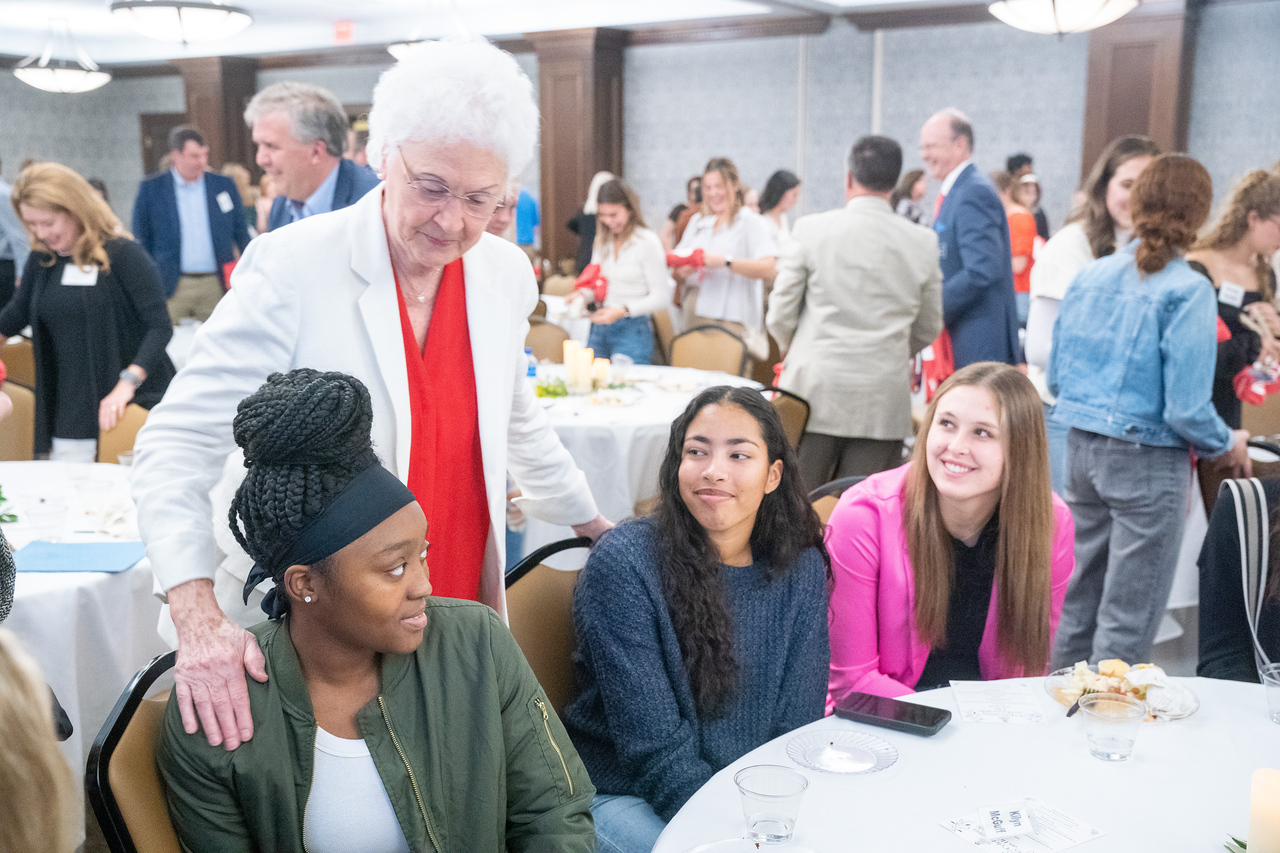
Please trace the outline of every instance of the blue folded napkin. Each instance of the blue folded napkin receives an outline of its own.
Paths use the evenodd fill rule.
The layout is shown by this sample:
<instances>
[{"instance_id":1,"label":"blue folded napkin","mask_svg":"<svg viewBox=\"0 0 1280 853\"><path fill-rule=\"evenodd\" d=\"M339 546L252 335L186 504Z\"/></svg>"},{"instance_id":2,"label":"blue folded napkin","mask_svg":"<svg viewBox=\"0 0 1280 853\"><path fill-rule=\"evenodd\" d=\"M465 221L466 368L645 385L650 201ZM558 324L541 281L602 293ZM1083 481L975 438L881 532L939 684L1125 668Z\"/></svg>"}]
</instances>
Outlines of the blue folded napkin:
<instances>
[{"instance_id":1,"label":"blue folded napkin","mask_svg":"<svg viewBox=\"0 0 1280 853\"><path fill-rule=\"evenodd\" d=\"M127 570L139 562L145 555L145 549L141 541L73 543L54 543L43 541L33 541L13 555L19 572L93 572L116 573Z\"/></svg>"}]
</instances>

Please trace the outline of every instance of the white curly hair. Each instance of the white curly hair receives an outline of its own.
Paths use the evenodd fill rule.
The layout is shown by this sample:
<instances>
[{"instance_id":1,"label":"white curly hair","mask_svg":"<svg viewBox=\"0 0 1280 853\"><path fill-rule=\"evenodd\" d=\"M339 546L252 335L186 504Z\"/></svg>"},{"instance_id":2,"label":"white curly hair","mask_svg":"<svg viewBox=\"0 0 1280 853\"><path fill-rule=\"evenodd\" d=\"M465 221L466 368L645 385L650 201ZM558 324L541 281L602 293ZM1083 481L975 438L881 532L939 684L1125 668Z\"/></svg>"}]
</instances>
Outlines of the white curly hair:
<instances>
[{"instance_id":1,"label":"white curly hair","mask_svg":"<svg viewBox=\"0 0 1280 853\"><path fill-rule=\"evenodd\" d=\"M510 54L481 39L452 39L422 43L380 76L369 115L368 164L381 174L394 148L408 141L468 142L494 153L504 160L510 177L518 176L532 159L540 120L531 82Z\"/></svg>"}]
</instances>

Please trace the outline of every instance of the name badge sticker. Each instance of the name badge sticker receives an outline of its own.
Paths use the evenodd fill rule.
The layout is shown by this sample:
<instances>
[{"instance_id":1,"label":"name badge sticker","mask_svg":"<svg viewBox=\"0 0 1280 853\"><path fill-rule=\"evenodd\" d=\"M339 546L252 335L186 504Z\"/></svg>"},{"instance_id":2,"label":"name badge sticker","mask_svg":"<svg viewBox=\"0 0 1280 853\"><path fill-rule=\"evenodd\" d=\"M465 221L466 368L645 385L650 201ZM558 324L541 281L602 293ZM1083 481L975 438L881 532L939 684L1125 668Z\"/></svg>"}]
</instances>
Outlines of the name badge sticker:
<instances>
[{"instance_id":1,"label":"name badge sticker","mask_svg":"<svg viewBox=\"0 0 1280 853\"><path fill-rule=\"evenodd\" d=\"M222 191L216 195L216 200L220 208L223 213L230 213L233 209L233 203L227 191Z\"/></svg>"},{"instance_id":2,"label":"name badge sticker","mask_svg":"<svg viewBox=\"0 0 1280 853\"><path fill-rule=\"evenodd\" d=\"M68 263L64 268L61 284L71 286L93 286L97 284L99 269L96 265L85 267L79 267L73 263Z\"/></svg>"},{"instance_id":3,"label":"name badge sticker","mask_svg":"<svg viewBox=\"0 0 1280 853\"><path fill-rule=\"evenodd\" d=\"M1242 306L1245 294L1245 290L1242 286L1229 282L1224 281L1219 290L1219 301L1224 304L1237 308Z\"/></svg>"}]
</instances>

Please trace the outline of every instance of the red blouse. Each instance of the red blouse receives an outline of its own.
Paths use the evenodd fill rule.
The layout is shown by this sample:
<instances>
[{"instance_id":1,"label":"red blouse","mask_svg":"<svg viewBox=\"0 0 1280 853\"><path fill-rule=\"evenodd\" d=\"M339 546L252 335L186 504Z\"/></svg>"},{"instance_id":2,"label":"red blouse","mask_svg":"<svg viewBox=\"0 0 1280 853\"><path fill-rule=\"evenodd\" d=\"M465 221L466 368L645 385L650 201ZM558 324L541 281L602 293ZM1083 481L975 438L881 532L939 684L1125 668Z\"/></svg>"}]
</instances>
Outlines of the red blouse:
<instances>
[{"instance_id":1,"label":"red blouse","mask_svg":"<svg viewBox=\"0 0 1280 853\"><path fill-rule=\"evenodd\" d=\"M479 432L476 384L467 316L463 268L461 258L445 267L430 321L424 350L419 353L402 292L396 287L407 364L412 430L407 487L413 492L428 521L430 579L435 596L477 600L489 528L489 519Z\"/></svg>"}]
</instances>

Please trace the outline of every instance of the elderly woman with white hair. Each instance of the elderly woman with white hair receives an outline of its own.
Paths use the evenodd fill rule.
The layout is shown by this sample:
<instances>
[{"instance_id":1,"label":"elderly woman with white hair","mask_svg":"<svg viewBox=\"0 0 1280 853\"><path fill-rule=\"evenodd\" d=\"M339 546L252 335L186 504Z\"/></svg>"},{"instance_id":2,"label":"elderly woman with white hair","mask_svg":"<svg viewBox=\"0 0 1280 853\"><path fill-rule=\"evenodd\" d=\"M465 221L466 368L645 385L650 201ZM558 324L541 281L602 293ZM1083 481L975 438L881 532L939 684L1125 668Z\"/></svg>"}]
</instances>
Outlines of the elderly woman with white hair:
<instances>
[{"instance_id":1,"label":"elderly woman with white hair","mask_svg":"<svg viewBox=\"0 0 1280 853\"><path fill-rule=\"evenodd\" d=\"M239 403L275 373L305 367L354 375L368 387L373 401L372 442L380 462L411 489L429 522L434 595L482 601L505 615L503 571L507 470L524 496L518 502L531 515L593 538L612 525L599 514L587 485L525 380L524 340L538 294L531 267L520 248L485 232L509 182L531 160L539 118L530 83L511 56L482 41L443 41L425 45L384 73L373 92L368 157L385 182L350 207L304 220L253 240L234 272L232 288L196 338L187 364L138 437L133 483L139 523L159 587L165 590L178 650L176 688L186 732L195 733L198 720L211 744L233 749L253 735L244 671L266 681L262 652L245 626L258 622L271 603L270 582L214 520L223 518L244 468L233 443L232 424Z\"/></svg>"}]
</instances>

